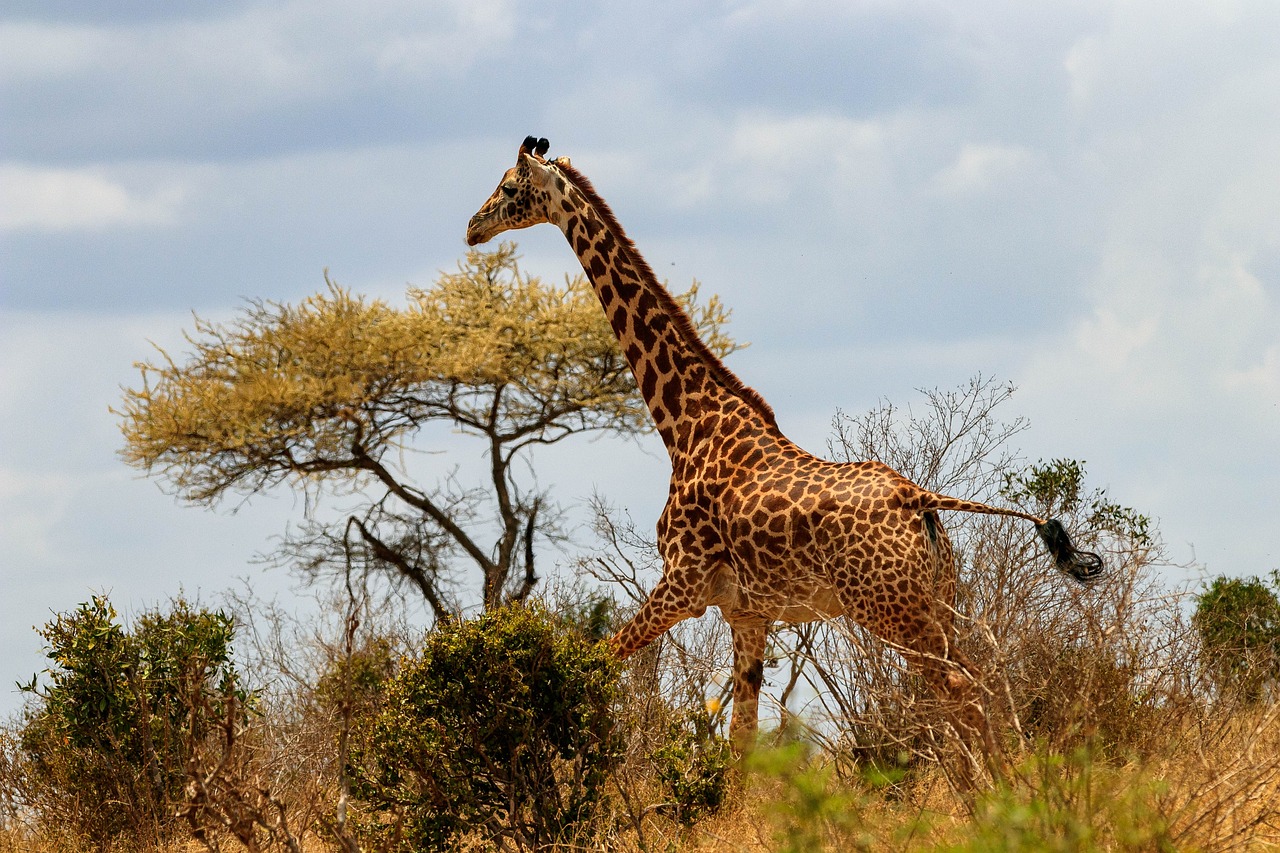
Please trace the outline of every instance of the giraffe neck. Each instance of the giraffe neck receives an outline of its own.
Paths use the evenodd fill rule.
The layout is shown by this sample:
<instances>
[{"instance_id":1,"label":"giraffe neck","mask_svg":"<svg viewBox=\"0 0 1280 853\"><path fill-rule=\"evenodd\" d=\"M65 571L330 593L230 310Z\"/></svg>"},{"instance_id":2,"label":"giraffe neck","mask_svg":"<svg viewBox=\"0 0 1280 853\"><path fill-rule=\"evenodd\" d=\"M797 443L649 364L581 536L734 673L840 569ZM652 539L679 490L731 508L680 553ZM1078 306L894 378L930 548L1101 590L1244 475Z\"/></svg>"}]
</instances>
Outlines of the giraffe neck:
<instances>
[{"instance_id":1,"label":"giraffe neck","mask_svg":"<svg viewBox=\"0 0 1280 853\"><path fill-rule=\"evenodd\" d=\"M558 167L567 179L560 218L555 220L578 257L600 301L658 431L673 456L694 439L701 418L730 409L760 418L769 428L776 428L772 410L759 394L742 383L700 339L688 315L659 281L588 181L569 166Z\"/></svg>"}]
</instances>

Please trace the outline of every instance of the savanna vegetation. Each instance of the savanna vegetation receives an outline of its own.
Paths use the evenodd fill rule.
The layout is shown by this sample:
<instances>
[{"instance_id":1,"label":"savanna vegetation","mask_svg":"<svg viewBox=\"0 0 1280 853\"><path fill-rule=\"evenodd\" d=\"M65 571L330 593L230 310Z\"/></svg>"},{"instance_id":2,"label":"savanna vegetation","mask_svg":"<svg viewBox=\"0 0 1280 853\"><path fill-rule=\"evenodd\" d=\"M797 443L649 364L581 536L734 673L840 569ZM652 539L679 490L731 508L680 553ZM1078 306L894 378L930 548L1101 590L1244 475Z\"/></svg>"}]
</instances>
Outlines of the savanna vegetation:
<instances>
[{"instance_id":1,"label":"savanna vegetation","mask_svg":"<svg viewBox=\"0 0 1280 853\"><path fill-rule=\"evenodd\" d=\"M590 533L573 534L568 512L537 479L539 447L591 433L633 434L648 427L643 407L591 292L579 278L555 287L520 272L513 245L473 254L400 310L333 286L299 306L252 302L231 324L199 321L182 358L159 353L121 405L126 457L189 502L206 505L284 487L304 494L304 516L270 557L313 581L321 614L304 621L246 592L229 592L214 606L178 599L123 620L101 596L38 627L50 665L27 685L28 705L0 734L0 851L369 851L452 850L815 851L1268 850L1280 845L1280 576L1218 578L1197 589L1172 588L1157 522L1093 485L1083 461L1022 459L1016 442L1027 423L1004 417L1013 388L979 377L957 390L930 391L909 410L887 403L860 415L837 412L827 453L833 459L881 459L928 488L1063 518L1083 546L1104 554L1110 571L1088 588L1059 577L1024 524L982 515L946 518L960 566L961 643L979 666L1001 756L975 791L952 778L962 756L930 694L894 651L850 623L830 622L780 628L771 635L761 742L746 759L734 759L726 740L729 635L714 614L684 623L623 666L600 643L642 600L659 573L654 544L624 513L598 498ZM718 355L735 350L720 304L681 297ZM420 461L444 428L476 439L438 475ZM407 602L421 602L428 624L413 624Z\"/></svg>"}]
</instances>

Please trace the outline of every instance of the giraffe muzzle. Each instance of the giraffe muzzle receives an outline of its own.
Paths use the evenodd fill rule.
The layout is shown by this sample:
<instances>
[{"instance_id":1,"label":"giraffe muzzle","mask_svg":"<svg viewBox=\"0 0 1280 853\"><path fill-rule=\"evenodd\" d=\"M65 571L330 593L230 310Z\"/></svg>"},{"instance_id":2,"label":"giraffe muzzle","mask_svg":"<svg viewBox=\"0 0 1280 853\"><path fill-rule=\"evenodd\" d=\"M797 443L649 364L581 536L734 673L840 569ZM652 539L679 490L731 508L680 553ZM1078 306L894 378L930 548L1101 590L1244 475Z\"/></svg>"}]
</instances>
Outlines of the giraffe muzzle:
<instances>
[{"instance_id":1,"label":"giraffe muzzle","mask_svg":"<svg viewBox=\"0 0 1280 853\"><path fill-rule=\"evenodd\" d=\"M488 241L491 236L484 227L484 221L487 217L478 212L468 223L465 240L468 246L474 246Z\"/></svg>"}]
</instances>

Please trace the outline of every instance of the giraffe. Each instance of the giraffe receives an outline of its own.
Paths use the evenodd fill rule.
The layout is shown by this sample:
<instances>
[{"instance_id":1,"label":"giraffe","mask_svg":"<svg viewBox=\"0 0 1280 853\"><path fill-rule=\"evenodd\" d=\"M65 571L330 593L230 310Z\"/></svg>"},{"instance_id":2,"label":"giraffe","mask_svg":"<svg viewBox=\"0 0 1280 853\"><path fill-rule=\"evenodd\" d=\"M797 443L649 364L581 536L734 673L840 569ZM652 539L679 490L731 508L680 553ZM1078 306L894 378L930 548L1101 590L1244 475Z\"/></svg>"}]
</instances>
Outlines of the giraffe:
<instances>
[{"instance_id":1,"label":"giraffe","mask_svg":"<svg viewBox=\"0 0 1280 853\"><path fill-rule=\"evenodd\" d=\"M515 165L467 225L466 242L473 247L507 231L550 222L561 229L591 282L670 457L671 473L667 502L657 524L657 543L663 563L663 575L633 618L609 640L614 653L625 660L685 618L701 616L710 605L718 607L731 629L734 658L730 736L738 753L747 750L755 738L767 632L773 622L796 623L846 616L898 649L942 700L958 736L990 757L992 743L974 666L955 645L954 610L956 575L951 546L937 513L942 510L1010 516L1032 522L1059 569L1084 584L1103 572L1100 556L1076 549L1060 521L932 493L879 462L834 463L808 454L781 433L770 405L727 368L699 338L689 318L657 278L592 184L564 158L546 159L548 140L529 136L520 147Z\"/></svg>"}]
</instances>

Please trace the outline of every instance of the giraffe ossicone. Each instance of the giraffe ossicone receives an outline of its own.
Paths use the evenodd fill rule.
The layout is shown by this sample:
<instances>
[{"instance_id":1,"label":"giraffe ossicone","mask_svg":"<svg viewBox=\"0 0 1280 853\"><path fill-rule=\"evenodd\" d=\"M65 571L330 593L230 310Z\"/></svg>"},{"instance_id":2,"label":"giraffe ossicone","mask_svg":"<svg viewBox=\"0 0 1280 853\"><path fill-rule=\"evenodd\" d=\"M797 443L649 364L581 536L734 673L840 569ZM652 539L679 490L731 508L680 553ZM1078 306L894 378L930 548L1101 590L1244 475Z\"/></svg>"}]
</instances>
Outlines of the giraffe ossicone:
<instances>
[{"instance_id":1,"label":"giraffe ossicone","mask_svg":"<svg viewBox=\"0 0 1280 853\"><path fill-rule=\"evenodd\" d=\"M780 432L768 403L735 375L702 342L688 316L659 281L591 183L564 158L546 161L547 140L528 136L494 192L469 222L466 239L473 247L509 230L550 223L560 228L588 276L670 456L672 471L667 502L656 528L664 574L637 613L609 642L620 657L632 655L683 619L702 615L709 606L718 606L733 632L734 684L730 733L740 750L754 739L767 633L770 624L847 616L900 650L946 704L951 722L965 741L988 751L991 744L975 668L955 646L954 611L956 572L950 543L936 513L942 510L1010 516L1032 521L1059 569L1084 583L1102 573L1100 557L1077 549L1058 521L929 492L879 462L834 463L808 454Z\"/></svg>"}]
</instances>

